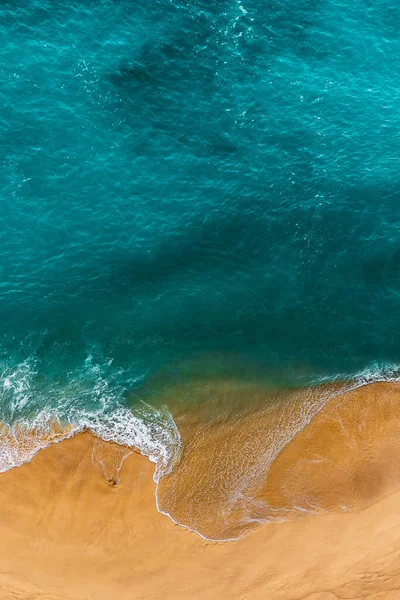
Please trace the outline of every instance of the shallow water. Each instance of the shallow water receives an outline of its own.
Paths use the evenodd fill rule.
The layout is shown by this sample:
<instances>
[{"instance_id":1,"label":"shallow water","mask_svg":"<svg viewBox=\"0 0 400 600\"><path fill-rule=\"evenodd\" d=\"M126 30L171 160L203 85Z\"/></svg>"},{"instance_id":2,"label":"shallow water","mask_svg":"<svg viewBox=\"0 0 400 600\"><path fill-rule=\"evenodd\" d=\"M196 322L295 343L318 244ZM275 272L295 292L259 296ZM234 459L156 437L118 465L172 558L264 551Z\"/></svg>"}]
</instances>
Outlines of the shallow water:
<instances>
[{"instance_id":1,"label":"shallow water","mask_svg":"<svg viewBox=\"0 0 400 600\"><path fill-rule=\"evenodd\" d=\"M397 379L400 348L397 332L400 276L399 212L399 26L396 5L381 1L272 3L179 1L80 0L64 3L47 0L4 1L0 8L0 153L0 418L4 423L49 423L58 418L78 429L89 426L104 437L137 446L157 460L162 471L171 469L180 447L180 434L168 411L160 406L171 383L218 376L265 382L267 387L292 387L333 379ZM184 412L193 395L187 392L170 403ZM205 404L214 418L215 403Z\"/></svg>"}]
</instances>

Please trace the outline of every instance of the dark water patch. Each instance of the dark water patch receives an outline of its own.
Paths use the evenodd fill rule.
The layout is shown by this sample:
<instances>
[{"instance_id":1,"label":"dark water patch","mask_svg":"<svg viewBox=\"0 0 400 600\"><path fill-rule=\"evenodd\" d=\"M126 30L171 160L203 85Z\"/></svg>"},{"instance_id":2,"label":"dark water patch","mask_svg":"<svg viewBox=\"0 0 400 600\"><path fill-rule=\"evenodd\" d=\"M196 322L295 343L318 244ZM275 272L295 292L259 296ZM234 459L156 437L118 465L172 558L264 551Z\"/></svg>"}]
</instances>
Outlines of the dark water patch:
<instances>
[{"instance_id":1,"label":"dark water patch","mask_svg":"<svg viewBox=\"0 0 400 600\"><path fill-rule=\"evenodd\" d=\"M280 3L161 2L85 2L37 4L34 0L18 4L6 1L0 10L2 34L0 88L1 181L0 332L11 358L28 337L41 372L74 371L94 349L126 374L142 377L198 353L236 355L245 362L253 360L274 371L292 364L317 373L348 373L376 362L397 362L400 350L396 335L399 276L398 172L398 46L390 16L394 7L357 2L349 7L327 2L299 3L294 9Z\"/></svg>"}]
</instances>

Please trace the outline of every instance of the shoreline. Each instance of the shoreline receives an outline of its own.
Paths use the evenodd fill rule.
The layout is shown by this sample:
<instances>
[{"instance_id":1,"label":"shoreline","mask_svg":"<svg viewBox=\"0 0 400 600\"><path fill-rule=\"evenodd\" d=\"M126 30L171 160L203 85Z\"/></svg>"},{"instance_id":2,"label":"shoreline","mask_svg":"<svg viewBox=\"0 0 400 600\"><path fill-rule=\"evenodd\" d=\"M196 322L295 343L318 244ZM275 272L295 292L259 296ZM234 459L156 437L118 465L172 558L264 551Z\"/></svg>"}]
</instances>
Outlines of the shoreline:
<instances>
[{"instance_id":1,"label":"shoreline","mask_svg":"<svg viewBox=\"0 0 400 600\"><path fill-rule=\"evenodd\" d=\"M201 430L182 431L185 450L176 471L161 481L160 498L155 499L154 463L131 448L103 441L86 430L36 453L31 462L0 474L0 564L0 599L45 597L60 600L107 600L114 597L122 600L193 599L331 600L336 597L345 598L394 599L400 591L400 575L396 575L400 557L400 469L395 461L400 444L400 385L392 383L368 385L332 399L278 454L268 470L268 477L251 482L246 491L253 491L255 503L241 505L230 513L222 530L248 534L234 541L212 542L177 524L157 510L156 504L174 498L176 514L189 514L206 528L215 525L212 520L223 515L224 499L218 495L227 482L215 476L218 471L205 471L211 460L219 468L226 466L226 453L210 453L222 440L231 459L242 460L247 456L247 471L259 466L250 460L242 432L254 443L254 435L267 422L251 415L229 430L230 424L222 422ZM265 506L282 518L285 510L289 520L278 519L265 524ZM304 516L304 507L316 497L320 504ZM254 520L249 524L242 520L250 515Z\"/></svg>"}]
</instances>

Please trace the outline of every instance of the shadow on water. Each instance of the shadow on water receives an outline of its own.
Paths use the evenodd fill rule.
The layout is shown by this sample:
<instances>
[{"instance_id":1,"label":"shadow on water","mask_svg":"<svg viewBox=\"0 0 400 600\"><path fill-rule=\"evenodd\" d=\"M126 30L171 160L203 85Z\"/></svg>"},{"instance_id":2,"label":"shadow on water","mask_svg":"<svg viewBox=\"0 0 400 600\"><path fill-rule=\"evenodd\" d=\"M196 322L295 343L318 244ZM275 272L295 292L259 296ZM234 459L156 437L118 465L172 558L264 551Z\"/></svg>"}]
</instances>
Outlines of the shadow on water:
<instances>
[{"instance_id":1,"label":"shadow on water","mask_svg":"<svg viewBox=\"0 0 400 600\"><path fill-rule=\"evenodd\" d=\"M150 284L154 288L161 287L173 277L181 278L187 273L195 278L205 272L211 273L224 267L231 271L244 269L247 262L268 253L268 242L266 235L270 227L267 216L262 209L257 211L256 205L244 207L245 202L236 201L229 204L229 211L215 211L215 214L206 214L193 219L181 230L154 241L150 248L136 252L122 253L116 256L111 268L111 277L115 286L129 286L133 288Z\"/></svg>"},{"instance_id":2,"label":"shadow on water","mask_svg":"<svg viewBox=\"0 0 400 600\"><path fill-rule=\"evenodd\" d=\"M74 348L93 338L109 347L112 356L120 345L127 356L134 357L137 353L154 352L154 339L160 340L155 354L163 353L161 347L168 347L179 355L200 351L233 353L260 357L266 364L285 363L317 365L332 372L347 372L373 361L396 361L399 353L398 341L393 334L397 327L398 293L400 282L400 251L394 234L398 224L393 221L392 205L398 196L397 186L377 186L367 189L342 189L338 193L345 201L346 211L333 202L320 207L308 204L308 208L295 203L290 211L274 211L275 198L270 204L267 197L232 199L229 212L220 210L187 223L186 227L170 235L160 236L146 249L114 251L107 261L86 266L86 283L77 282L74 290L68 281L68 293L63 293L50 304L48 297L36 303L33 315L28 315L30 324L46 323L50 338L69 340ZM380 221L363 212L366 196L380 204Z\"/></svg>"}]
</instances>

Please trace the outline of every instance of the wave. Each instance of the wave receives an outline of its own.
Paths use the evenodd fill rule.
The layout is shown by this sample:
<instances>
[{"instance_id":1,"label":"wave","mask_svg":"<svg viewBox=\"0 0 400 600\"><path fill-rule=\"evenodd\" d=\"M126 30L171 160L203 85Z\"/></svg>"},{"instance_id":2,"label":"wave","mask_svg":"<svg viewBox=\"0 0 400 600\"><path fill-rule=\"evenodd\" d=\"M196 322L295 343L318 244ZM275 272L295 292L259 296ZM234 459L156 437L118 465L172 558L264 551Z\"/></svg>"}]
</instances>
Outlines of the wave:
<instances>
[{"instance_id":1,"label":"wave","mask_svg":"<svg viewBox=\"0 0 400 600\"><path fill-rule=\"evenodd\" d=\"M64 440L78 433L88 430L104 441L112 441L119 445L134 448L156 465L154 478L156 482L171 471L179 456L180 450L180 436L172 416L167 410L157 410L144 405L134 414L131 409L120 406L108 414L86 414L77 410L69 422L60 418L55 410L43 410L30 419L20 419L10 426L3 424L0 431L0 473L30 461L38 452L54 443Z\"/></svg>"},{"instance_id":2,"label":"wave","mask_svg":"<svg viewBox=\"0 0 400 600\"><path fill-rule=\"evenodd\" d=\"M264 407L237 415L232 420L220 422L217 427L200 422L187 428L184 422L177 421L185 451L185 457L170 474L161 480L158 489L157 508L178 524L212 541L228 541L240 538L266 523L291 519L322 511L339 510L344 511L363 505L365 492L358 490L364 487L374 469L372 455L376 461L387 431L389 445L392 425L397 420L398 386L388 390L383 386L400 382L396 365L386 365L382 367L372 367L346 380L332 378L308 388L286 391L275 396L266 393ZM260 388L242 388L242 393L253 399L261 394ZM331 488L327 477L325 490L320 468L333 480ZM371 423L371 430L359 437L364 423ZM379 429L381 438L375 440L374 426ZM300 475L305 470L308 474L308 481L303 481ZM340 456L340 446L346 447L346 456ZM353 414L349 417L346 412L354 403ZM391 415L386 425L383 419L385 413ZM221 397L230 393L221 386ZM355 448L369 448L364 452L356 453ZM332 466L336 464L337 472L331 474ZM303 441L309 436L310 448ZM377 446L370 450L369 445L372 441ZM340 479L344 472L350 479ZM378 472L387 470L386 463ZM319 442L326 438L326 447ZM376 491L382 487L377 482ZM297 454L295 448L302 448Z\"/></svg>"},{"instance_id":3,"label":"wave","mask_svg":"<svg viewBox=\"0 0 400 600\"><path fill-rule=\"evenodd\" d=\"M85 361L83 368L76 370L66 386L37 380L38 371L36 359L32 358L13 365L3 365L0 377L2 420L0 446L0 472L19 466L31 460L38 452L53 443L61 441L78 433L88 430L104 441L112 441L120 445L135 448L156 465L154 478L156 482L171 470L178 459L181 445L179 432L172 416L165 407L156 408L142 401L132 408L122 405L124 387L116 384L112 377L107 379L107 369L111 363L98 364L90 354Z\"/></svg>"},{"instance_id":4,"label":"wave","mask_svg":"<svg viewBox=\"0 0 400 600\"><path fill-rule=\"evenodd\" d=\"M396 363L374 363L364 369L355 372L320 375L313 378L312 383L315 385L336 382L346 382L346 385L349 385L355 388L377 382L396 382L400 381L400 364Z\"/></svg>"}]
</instances>

